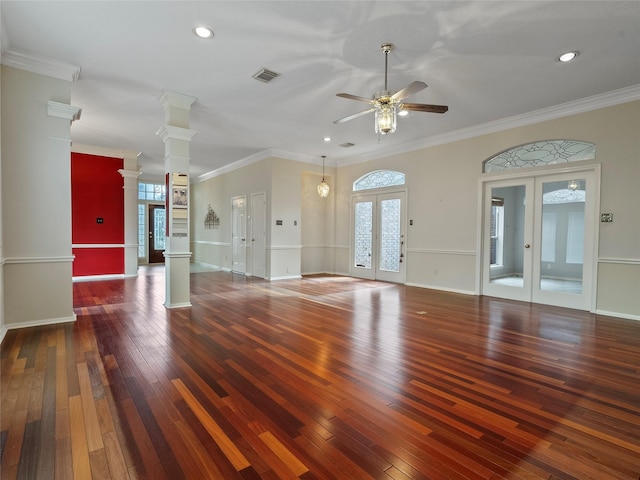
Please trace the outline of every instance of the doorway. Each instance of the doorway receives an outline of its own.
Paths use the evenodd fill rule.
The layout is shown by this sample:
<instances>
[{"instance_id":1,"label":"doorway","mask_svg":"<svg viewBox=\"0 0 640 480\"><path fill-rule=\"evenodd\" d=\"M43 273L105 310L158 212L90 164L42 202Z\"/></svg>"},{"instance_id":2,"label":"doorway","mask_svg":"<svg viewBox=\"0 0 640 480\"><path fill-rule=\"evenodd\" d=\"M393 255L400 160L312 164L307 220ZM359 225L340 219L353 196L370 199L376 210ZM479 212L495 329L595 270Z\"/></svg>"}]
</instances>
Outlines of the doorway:
<instances>
[{"instance_id":1,"label":"doorway","mask_svg":"<svg viewBox=\"0 0 640 480\"><path fill-rule=\"evenodd\" d=\"M352 211L351 276L400 283L405 283L405 213L406 191L398 191L383 194L367 195L352 197Z\"/></svg>"},{"instance_id":2,"label":"doorway","mask_svg":"<svg viewBox=\"0 0 640 480\"><path fill-rule=\"evenodd\" d=\"M246 274L246 196L240 196L232 198L232 265L231 270L235 273Z\"/></svg>"},{"instance_id":3,"label":"doorway","mask_svg":"<svg viewBox=\"0 0 640 480\"><path fill-rule=\"evenodd\" d=\"M586 310L592 310L595 246L597 184L596 168L578 170L574 169L554 174L541 174L509 179L486 181L483 187L482 278L482 294L492 296Z\"/></svg>"},{"instance_id":4,"label":"doorway","mask_svg":"<svg viewBox=\"0 0 640 480\"><path fill-rule=\"evenodd\" d=\"M150 204L148 207L149 231L148 243L149 247L148 260L149 263L164 263L165 238L166 234L166 214L164 205L154 205Z\"/></svg>"},{"instance_id":5,"label":"doorway","mask_svg":"<svg viewBox=\"0 0 640 480\"><path fill-rule=\"evenodd\" d=\"M266 194L263 192L251 194L251 216L250 220L251 228L251 275L262 278L266 278Z\"/></svg>"}]
</instances>

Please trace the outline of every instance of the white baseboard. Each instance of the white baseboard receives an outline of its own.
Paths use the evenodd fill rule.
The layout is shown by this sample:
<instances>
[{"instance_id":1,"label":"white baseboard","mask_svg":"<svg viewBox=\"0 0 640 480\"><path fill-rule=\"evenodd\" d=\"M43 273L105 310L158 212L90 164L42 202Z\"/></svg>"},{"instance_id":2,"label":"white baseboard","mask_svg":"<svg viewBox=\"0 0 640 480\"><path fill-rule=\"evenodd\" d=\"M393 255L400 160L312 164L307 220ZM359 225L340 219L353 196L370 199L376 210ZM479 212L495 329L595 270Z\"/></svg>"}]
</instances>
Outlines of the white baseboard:
<instances>
[{"instance_id":1,"label":"white baseboard","mask_svg":"<svg viewBox=\"0 0 640 480\"><path fill-rule=\"evenodd\" d=\"M98 275L76 276L72 277L72 281L75 282L98 281L108 280L121 279L135 277L138 275L111 274L109 275Z\"/></svg>"},{"instance_id":2,"label":"white baseboard","mask_svg":"<svg viewBox=\"0 0 640 480\"><path fill-rule=\"evenodd\" d=\"M631 320L640 321L640 315L625 314L623 313L607 311L596 309L595 313L599 315L608 316L625 319Z\"/></svg>"},{"instance_id":3,"label":"white baseboard","mask_svg":"<svg viewBox=\"0 0 640 480\"><path fill-rule=\"evenodd\" d=\"M31 327L43 326L62 323L75 322L77 318L75 313L70 317L64 317L58 318L37 320L24 322L9 323L2 327L7 330ZM4 339L4 334L2 336Z\"/></svg>"},{"instance_id":4,"label":"white baseboard","mask_svg":"<svg viewBox=\"0 0 640 480\"><path fill-rule=\"evenodd\" d=\"M289 276L271 277L266 280L272 281L281 280L301 279L303 277L300 275L291 275Z\"/></svg>"},{"instance_id":5,"label":"white baseboard","mask_svg":"<svg viewBox=\"0 0 640 480\"><path fill-rule=\"evenodd\" d=\"M441 291L469 295L477 295L476 292L472 291L458 289L454 289L431 285L422 284L416 283L408 282L404 285L410 286Z\"/></svg>"}]
</instances>

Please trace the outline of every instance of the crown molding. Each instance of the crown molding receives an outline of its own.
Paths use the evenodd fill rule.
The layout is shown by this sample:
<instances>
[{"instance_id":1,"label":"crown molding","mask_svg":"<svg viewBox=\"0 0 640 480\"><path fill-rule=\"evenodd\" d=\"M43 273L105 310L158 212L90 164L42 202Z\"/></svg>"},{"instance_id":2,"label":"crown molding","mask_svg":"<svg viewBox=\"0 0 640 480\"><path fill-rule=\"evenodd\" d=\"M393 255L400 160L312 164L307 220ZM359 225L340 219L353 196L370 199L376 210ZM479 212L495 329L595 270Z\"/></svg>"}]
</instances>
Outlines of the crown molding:
<instances>
[{"instance_id":1,"label":"crown molding","mask_svg":"<svg viewBox=\"0 0 640 480\"><path fill-rule=\"evenodd\" d=\"M72 143L71 152L113 158L119 158L126 159L124 158L136 159L140 156L142 152L133 150L122 149L103 147L74 143Z\"/></svg>"},{"instance_id":2,"label":"crown molding","mask_svg":"<svg viewBox=\"0 0 640 480\"><path fill-rule=\"evenodd\" d=\"M2 51L2 64L8 66L27 71L71 82L75 82L78 78L81 70L79 66L42 57L36 55L23 52L13 51Z\"/></svg>"},{"instance_id":3,"label":"crown molding","mask_svg":"<svg viewBox=\"0 0 640 480\"><path fill-rule=\"evenodd\" d=\"M640 100L640 84L617 90L538 110L442 134L397 146L387 148L345 160L342 165L351 165L389 156L401 154L489 134L573 115L634 101Z\"/></svg>"},{"instance_id":4,"label":"crown molding","mask_svg":"<svg viewBox=\"0 0 640 480\"><path fill-rule=\"evenodd\" d=\"M319 161L319 157L295 153L278 149L271 148L260 151L245 158L224 166L218 169L202 174L197 177L196 183L204 181L258 162L270 158L277 158L311 164L317 164ZM327 166L337 166L335 163L332 165L327 161Z\"/></svg>"},{"instance_id":5,"label":"crown molding","mask_svg":"<svg viewBox=\"0 0 640 480\"><path fill-rule=\"evenodd\" d=\"M66 104L49 100L48 103L48 114L49 116L68 120L72 122L79 119L82 111L81 108Z\"/></svg>"}]
</instances>

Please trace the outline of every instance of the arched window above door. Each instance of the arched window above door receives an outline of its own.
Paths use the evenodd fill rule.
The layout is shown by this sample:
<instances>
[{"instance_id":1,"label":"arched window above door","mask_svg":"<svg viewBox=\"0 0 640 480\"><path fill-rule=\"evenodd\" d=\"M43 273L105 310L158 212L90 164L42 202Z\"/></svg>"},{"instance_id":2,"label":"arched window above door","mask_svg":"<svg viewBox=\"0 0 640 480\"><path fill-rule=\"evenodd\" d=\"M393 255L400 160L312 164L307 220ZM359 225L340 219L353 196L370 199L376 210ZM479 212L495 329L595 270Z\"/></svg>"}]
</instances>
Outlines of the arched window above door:
<instances>
[{"instance_id":1,"label":"arched window above door","mask_svg":"<svg viewBox=\"0 0 640 480\"><path fill-rule=\"evenodd\" d=\"M405 184L405 174L400 172L388 170L376 170L368 173L362 176L353 183L353 191L357 191L403 185Z\"/></svg>"},{"instance_id":2,"label":"arched window above door","mask_svg":"<svg viewBox=\"0 0 640 480\"><path fill-rule=\"evenodd\" d=\"M549 140L530 143L506 150L488 159L483 162L483 173L503 171L508 169L527 168L571 162L591 159L595 158L595 145L587 142L563 139L565 140Z\"/></svg>"}]
</instances>

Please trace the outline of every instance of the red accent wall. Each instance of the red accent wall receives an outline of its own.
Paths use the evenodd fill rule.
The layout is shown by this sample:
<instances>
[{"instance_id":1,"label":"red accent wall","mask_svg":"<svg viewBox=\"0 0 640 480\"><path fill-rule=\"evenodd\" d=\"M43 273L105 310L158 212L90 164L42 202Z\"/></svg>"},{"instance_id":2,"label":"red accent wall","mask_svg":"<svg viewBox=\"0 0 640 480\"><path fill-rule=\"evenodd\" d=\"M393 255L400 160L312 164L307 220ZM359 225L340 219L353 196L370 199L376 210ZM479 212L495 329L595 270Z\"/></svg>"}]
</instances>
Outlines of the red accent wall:
<instances>
[{"instance_id":1,"label":"red accent wall","mask_svg":"<svg viewBox=\"0 0 640 480\"><path fill-rule=\"evenodd\" d=\"M118 171L124 167L123 159L76 153L72 153L71 160L72 226L72 244L83 245L83 248L74 248L73 252L76 257L73 264L73 276L124 274L124 193L123 189L124 179ZM89 244L98 244L102 247L84 248ZM113 243L113 247L103 247Z\"/></svg>"}]
</instances>

